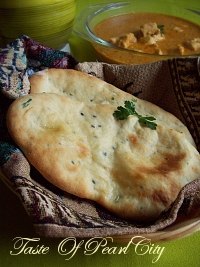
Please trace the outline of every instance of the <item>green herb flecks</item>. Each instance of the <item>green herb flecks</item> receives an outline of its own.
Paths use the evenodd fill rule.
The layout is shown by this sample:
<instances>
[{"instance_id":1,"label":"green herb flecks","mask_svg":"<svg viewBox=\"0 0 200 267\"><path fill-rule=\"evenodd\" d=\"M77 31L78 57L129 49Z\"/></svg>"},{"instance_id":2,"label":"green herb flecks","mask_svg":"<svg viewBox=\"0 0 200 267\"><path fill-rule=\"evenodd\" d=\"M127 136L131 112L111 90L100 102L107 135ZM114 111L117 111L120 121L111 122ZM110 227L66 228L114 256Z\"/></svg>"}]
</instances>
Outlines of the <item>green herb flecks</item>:
<instances>
[{"instance_id":1,"label":"green herb flecks","mask_svg":"<svg viewBox=\"0 0 200 267\"><path fill-rule=\"evenodd\" d=\"M125 101L124 103L124 107L122 106L117 107L117 110L114 111L113 116L118 120L123 120L128 118L128 116L133 115L137 116L140 124L149 128L153 130L155 130L157 126L157 124L153 121L157 120L153 117L151 116L143 116L137 113L137 112L135 109L135 102L137 101Z\"/></svg>"},{"instance_id":2,"label":"green herb flecks","mask_svg":"<svg viewBox=\"0 0 200 267\"><path fill-rule=\"evenodd\" d=\"M160 29L160 33L163 34L165 33L164 25L163 24L159 24L156 26Z\"/></svg>"},{"instance_id":3,"label":"green herb flecks","mask_svg":"<svg viewBox=\"0 0 200 267\"><path fill-rule=\"evenodd\" d=\"M22 107L24 108L28 106L32 100L33 99L28 99L26 102L22 103Z\"/></svg>"}]
</instances>

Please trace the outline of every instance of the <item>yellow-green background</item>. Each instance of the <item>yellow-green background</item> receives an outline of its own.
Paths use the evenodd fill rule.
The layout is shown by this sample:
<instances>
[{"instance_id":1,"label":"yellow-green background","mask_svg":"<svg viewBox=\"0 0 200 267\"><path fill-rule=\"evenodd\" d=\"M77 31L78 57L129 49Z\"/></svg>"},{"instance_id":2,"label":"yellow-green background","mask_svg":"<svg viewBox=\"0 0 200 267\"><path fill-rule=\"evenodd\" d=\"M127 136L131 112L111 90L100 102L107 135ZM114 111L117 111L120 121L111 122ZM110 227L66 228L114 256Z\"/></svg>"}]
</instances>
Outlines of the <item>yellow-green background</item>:
<instances>
[{"instance_id":1,"label":"yellow-green background","mask_svg":"<svg viewBox=\"0 0 200 267\"><path fill-rule=\"evenodd\" d=\"M50 267L57 266L77 266L90 267L94 266L98 267L102 266L115 267L147 267L152 266L163 267L167 266L168 267L174 266L179 267L196 267L200 266L200 231L188 237L185 237L181 239L159 244L160 246L165 247L163 254L157 263L152 264L152 255L147 254L142 256L136 255L133 245L130 249L129 253L125 255L102 255L100 250L93 255L87 256L83 254L83 249L80 249L76 255L69 261L65 261L65 257L58 254L57 250L58 244L64 239L49 239L41 237L40 245L50 246L50 252L45 255L26 255L10 256L10 250L13 250L13 238L18 236L23 237L38 237L34 232L31 222L17 197L0 181L0 267L28 267L38 266L41 267L46 266ZM71 36L70 43L79 60L91 60L95 59L86 43L82 41L77 37ZM77 0L78 11L91 3L99 3L108 2L110 1L91 0L89 1ZM195 0L185 1L171 0L171 2L180 3L186 6L190 3L194 7L200 10L200 0ZM117 244L117 246L125 246L125 244ZM110 247L114 245L109 244Z\"/></svg>"}]
</instances>

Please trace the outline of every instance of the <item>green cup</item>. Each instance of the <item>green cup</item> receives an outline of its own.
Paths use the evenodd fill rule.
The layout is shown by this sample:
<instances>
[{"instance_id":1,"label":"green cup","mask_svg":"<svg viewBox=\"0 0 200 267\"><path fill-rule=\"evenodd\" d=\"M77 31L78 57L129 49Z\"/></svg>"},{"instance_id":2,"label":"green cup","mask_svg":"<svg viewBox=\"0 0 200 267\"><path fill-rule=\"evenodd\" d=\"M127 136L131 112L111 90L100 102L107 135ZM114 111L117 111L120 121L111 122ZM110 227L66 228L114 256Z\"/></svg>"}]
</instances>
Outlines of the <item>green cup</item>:
<instances>
[{"instance_id":1,"label":"green cup","mask_svg":"<svg viewBox=\"0 0 200 267\"><path fill-rule=\"evenodd\" d=\"M26 35L33 39L42 43L43 44L53 48L60 48L66 44L67 42L71 31L76 10L76 0L45 0L27 1L23 0L19 1L6 1L0 0L0 26L1 46L4 46L11 41L22 35Z\"/></svg>"}]
</instances>

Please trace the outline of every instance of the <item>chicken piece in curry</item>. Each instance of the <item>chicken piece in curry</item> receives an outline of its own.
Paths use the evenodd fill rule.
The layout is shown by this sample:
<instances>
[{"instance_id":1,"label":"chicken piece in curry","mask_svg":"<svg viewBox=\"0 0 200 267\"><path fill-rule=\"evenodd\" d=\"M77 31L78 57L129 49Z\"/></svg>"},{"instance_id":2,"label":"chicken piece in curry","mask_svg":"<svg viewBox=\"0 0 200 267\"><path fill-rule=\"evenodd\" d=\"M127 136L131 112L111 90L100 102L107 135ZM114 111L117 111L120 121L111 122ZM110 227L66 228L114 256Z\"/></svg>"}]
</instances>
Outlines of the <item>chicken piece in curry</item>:
<instances>
[{"instance_id":1,"label":"chicken piece in curry","mask_svg":"<svg viewBox=\"0 0 200 267\"><path fill-rule=\"evenodd\" d=\"M145 53L159 55L185 55L200 54L200 26L184 19L178 17L154 13L132 13L130 14L121 15L106 20L97 25L95 31L97 35L106 40L119 47ZM122 24L116 22L117 17Z\"/></svg>"}]
</instances>

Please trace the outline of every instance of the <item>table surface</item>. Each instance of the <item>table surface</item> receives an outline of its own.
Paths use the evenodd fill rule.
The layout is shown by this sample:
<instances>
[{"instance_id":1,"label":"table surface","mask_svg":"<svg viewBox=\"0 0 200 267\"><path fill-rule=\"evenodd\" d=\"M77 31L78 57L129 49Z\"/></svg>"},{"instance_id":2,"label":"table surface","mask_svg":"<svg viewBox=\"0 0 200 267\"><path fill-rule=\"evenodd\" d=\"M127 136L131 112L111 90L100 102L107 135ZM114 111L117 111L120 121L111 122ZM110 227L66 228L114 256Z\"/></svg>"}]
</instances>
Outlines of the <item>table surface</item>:
<instances>
[{"instance_id":1,"label":"table surface","mask_svg":"<svg viewBox=\"0 0 200 267\"><path fill-rule=\"evenodd\" d=\"M199 248L200 244L200 232L197 232L187 237L180 239L156 244L152 243L149 247L140 252L135 249L135 246L130 247L126 254L102 254L102 250L99 250L91 255L84 255L84 249L80 248L74 256L70 260L66 260L67 257L59 254L58 247L63 239L50 239L41 237L39 243L38 241L39 246L49 247L49 253L42 255L35 255L29 254L25 256L22 252L18 255L10 255L10 251L14 251L14 243L13 239L17 237L30 238L39 238L35 233L31 222L24 210L17 196L12 193L0 179L0 267L15 266L15 267L36 266L49 266L47 267L56 266L88 266L86 267L94 266L98 267L103 266L113 266L118 267L124 266L133 267L146 266L144 267L152 266L163 267L167 266L186 267L186 266L195 267L199 266L200 258ZM72 35L69 41L73 50L76 54L78 60L83 61L90 61L96 59L85 42ZM95 3L99 0L81 1L83 0L77 1L78 10L82 9L88 4ZM200 10L200 0L191 0L192 5ZM127 244L112 243L107 246L111 247L117 246L118 248L127 246ZM156 263L151 262L159 255L159 248L163 248L162 253ZM184 5L187 4L188 0L177 1L180 2ZM101 3L110 1L99 1Z\"/></svg>"}]
</instances>

